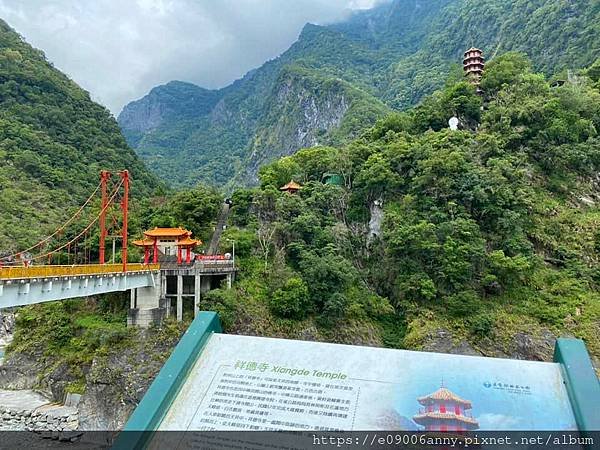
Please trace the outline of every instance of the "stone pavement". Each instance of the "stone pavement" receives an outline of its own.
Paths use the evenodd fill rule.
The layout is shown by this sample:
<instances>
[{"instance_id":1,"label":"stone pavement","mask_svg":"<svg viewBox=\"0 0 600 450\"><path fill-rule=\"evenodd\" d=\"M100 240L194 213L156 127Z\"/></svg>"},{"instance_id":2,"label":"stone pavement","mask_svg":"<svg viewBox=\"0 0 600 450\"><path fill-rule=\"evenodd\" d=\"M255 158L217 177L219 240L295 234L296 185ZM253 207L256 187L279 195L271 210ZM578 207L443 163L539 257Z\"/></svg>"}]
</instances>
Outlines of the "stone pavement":
<instances>
[{"instance_id":1,"label":"stone pavement","mask_svg":"<svg viewBox=\"0 0 600 450\"><path fill-rule=\"evenodd\" d=\"M30 390L0 390L0 430L15 430L44 431L59 432L76 430L78 426L78 412L76 407L59 405L52 403L41 395Z\"/></svg>"},{"instance_id":2,"label":"stone pavement","mask_svg":"<svg viewBox=\"0 0 600 450\"><path fill-rule=\"evenodd\" d=\"M16 411L20 411L27 410L31 411L44 405L50 404L50 401L41 395L31 390L0 390L0 408L4 409L8 409Z\"/></svg>"}]
</instances>

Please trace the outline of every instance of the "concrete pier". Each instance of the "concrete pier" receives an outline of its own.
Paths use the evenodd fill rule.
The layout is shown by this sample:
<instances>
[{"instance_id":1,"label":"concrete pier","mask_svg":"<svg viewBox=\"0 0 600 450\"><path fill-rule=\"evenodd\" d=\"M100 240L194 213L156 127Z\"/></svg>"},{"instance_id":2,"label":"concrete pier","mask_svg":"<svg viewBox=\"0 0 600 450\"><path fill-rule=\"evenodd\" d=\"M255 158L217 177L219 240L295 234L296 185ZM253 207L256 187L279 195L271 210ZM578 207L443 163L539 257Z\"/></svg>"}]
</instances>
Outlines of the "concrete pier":
<instances>
[{"instance_id":1,"label":"concrete pier","mask_svg":"<svg viewBox=\"0 0 600 450\"><path fill-rule=\"evenodd\" d=\"M193 319L201 309L202 296L210 290L222 287L231 288L235 277L235 268L232 260L210 260L208 261L196 261L190 264L182 264L161 261L160 275L156 278L154 286L135 289L131 291L130 311L128 317L128 325L133 326L148 327L154 323L158 323L166 317L174 316L178 321L182 321L186 316Z\"/></svg>"}]
</instances>

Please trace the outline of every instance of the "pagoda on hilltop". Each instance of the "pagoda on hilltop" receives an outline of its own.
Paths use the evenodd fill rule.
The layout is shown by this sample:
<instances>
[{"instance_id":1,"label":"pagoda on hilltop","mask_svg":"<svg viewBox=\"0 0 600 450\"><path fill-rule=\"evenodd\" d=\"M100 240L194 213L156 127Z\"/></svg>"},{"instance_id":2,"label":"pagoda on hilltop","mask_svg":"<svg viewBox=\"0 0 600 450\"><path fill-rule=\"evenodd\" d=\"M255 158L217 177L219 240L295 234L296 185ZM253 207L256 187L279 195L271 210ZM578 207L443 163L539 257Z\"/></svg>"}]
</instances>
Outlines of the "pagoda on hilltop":
<instances>
[{"instance_id":1,"label":"pagoda on hilltop","mask_svg":"<svg viewBox=\"0 0 600 450\"><path fill-rule=\"evenodd\" d=\"M482 77L485 65L485 60L483 55L483 51L477 48L472 47L464 53L463 66L465 72L465 76L475 85L479 86Z\"/></svg>"},{"instance_id":2,"label":"pagoda on hilltop","mask_svg":"<svg viewBox=\"0 0 600 450\"><path fill-rule=\"evenodd\" d=\"M441 388L431 394L416 399L422 406L417 414L413 417L413 421L421 426L425 427L425 431L471 431L479 429L479 424L477 420L473 418L470 412L472 405L470 401L461 398L445 387L442 382Z\"/></svg>"}]
</instances>

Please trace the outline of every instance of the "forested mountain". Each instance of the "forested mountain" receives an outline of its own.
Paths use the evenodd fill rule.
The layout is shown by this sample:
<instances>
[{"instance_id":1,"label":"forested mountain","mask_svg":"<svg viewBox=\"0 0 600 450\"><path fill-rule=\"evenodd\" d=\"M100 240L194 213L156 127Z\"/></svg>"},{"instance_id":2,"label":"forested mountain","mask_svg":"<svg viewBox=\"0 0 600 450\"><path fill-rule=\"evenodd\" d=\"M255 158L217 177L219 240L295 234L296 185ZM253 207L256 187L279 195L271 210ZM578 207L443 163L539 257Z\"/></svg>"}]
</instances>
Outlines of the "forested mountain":
<instances>
[{"instance_id":1,"label":"forested mountain","mask_svg":"<svg viewBox=\"0 0 600 450\"><path fill-rule=\"evenodd\" d=\"M507 53L488 65L481 85L486 95L480 96L471 84L449 78L443 88L424 98L418 106L382 119L358 138L342 145L304 149L260 168L258 187L235 190L229 222L220 240L220 253L235 251L237 272L234 287L211 290L202 297L202 308L217 312L227 333L535 360L551 360L556 336L574 336L584 339L596 368L600 367L600 137L600 60L587 70L571 74L563 83L549 82L543 74L535 73L523 54ZM125 327L125 302L118 298L95 303L71 301L45 303L21 309L17 318L17 332L8 353L12 366L38 380L38 388L67 386L70 392L87 393L86 409L95 406L91 418L110 418L102 426L115 428L139 402L140 396L184 328L170 319L144 333ZM224 196L214 189L199 185L158 201L145 202L131 215L138 228L182 225L207 242ZM278 189L293 178L303 186L295 195ZM447 121L453 114L460 118L460 130L448 130ZM324 183L324 174L340 175ZM105 377L117 366L118 376Z\"/></svg>"},{"instance_id":2,"label":"forested mountain","mask_svg":"<svg viewBox=\"0 0 600 450\"><path fill-rule=\"evenodd\" d=\"M419 106L381 120L358 139L342 146L307 148L260 168L260 187L236 191L233 195L232 221L222 240L222 251L230 251L234 239L242 271L233 290L214 290L204 298L208 309L218 311L228 331L253 334L515 358L550 360L555 336L575 336L584 339L597 364L600 357L600 228L600 136L600 61L561 84L548 82L542 73L534 73L526 56L507 52L488 65L482 84L484 97L470 83L448 81L446 87L425 98ZM278 188L293 178L303 186L297 194L282 192ZM447 117L457 115L462 125L458 131L448 130ZM322 183L324 173L339 174L339 183Z\"/></svg>"},{"instance_id":3,"label":"forested mountain","mask_svg":"<svg viewBox=\"0 0 600 450\"><path fill-rule=\"evenodd\" d=\"M25 244L45 235L74 212L74 207L79 205L91 194L98 182L100 169L118 170L129 169L133 180L133 192L138 196L149 195L159 184L158 179L150 173L126 143L115 120L105 108L91 101L89 95L47 61L42 52L31 47L4 22L0 20L0 251L15 249L18 244Z\"/></svg>"},{"instance_id":4,"label":"forested mountain","mask_svg":"<svg viewBox=\"0 0 600 450\"><path fill-rule=\"evenodd\" d=\"M191 185L199 181L221 186L235 178L238 183L254 184L259 165L283 155L291 154L300 148L326 144L339 144L359 135L361 131L392 110L406 109L442 85L451 71L458 73L463 51L473 45L483 48L489 58L510 50L524 51L531 59L536 69L550 75L592 64L600 47L600 2L596 0L569 2L557 0L394 0L367 11L358 12L345 22L326 26L306 25L296 42L279 57L250 72L240 80L221 90L210 91L185 83L174 82L156 88L147 96L126 106L119 117L119 122L128 141L161 177L176 186Z\"/></svg>"}]
</instances>

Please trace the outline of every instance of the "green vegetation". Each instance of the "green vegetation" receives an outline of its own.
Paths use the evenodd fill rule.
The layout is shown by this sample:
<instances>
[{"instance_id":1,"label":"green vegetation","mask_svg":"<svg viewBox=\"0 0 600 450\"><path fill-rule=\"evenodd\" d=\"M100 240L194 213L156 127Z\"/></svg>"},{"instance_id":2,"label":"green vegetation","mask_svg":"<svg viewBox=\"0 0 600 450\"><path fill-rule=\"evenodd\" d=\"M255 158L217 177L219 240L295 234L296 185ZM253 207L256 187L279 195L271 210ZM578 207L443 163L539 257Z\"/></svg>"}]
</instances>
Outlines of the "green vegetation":
<instances>
[{"instance_id":1,"label":"green vegetation","mask_svg":"<svg viewBox=\"0 0 600 450\"><path fill-rule=\"evenodd\" d=\"M239 274L233 289L219 288L204 295L201 308L218 312L227 332L412 349L431 348L431 342L441 333L489 355L547 359L551 350L538 343L522 349L515 343L520 335L539 343L563 334L584 338L593 357L600 357L600 306L598 261L600 256L600 196L596 176L600 166L600 93L596 62L558 87L533 70L525 55L513 52L498 56L487 68L483 81L484 96L477 95L474 87L451 76L445 86L408 111L389 115L352 142L336 146L307 148L260 169L260 187L235 191L230 223L221 240L221 252L232 252L234 241ZM41 366L40 384L47 382L59 371L67 382L65 391L80 392L106 368L110 380L118 382L117 355L129 352L132 365L140 364L131 351L145 355L157 346L169 347L177 340L185 325L169 322L148 332L126 329L124 299L109 297L99 301L65 301L20 309L15 338L8 355L32 355ZM200 186L167 198L143 199L131 216L134 230L156 225L183 225L207 241L223 197L214 189ZM375 203L382 205L383 218L376 236L370 230ZM283 193L278 188L292 178L303 185L298 194ZM342 186L322 183L325 173L340 175ZM460 118L461 130L451 131L445 125L450 115ZM168 355L168 350L157 353L156 366Z\"/></svg>"},{"instance_id":2,"label":"green vegetation","mask_svg":"<svg viewBox=\"0 0 600 450\"><path fill-rule=\"evenodd\" d=\"M169 352L162 354L163 346L168 348L175 343L186 328L187 323L178 323L172 320L166 322L159 328L152 328L147 331L126 327L126 320L128 301L123 294L106 294L97 301L92 299L76 299L35 305L21 308L16 317L16 329L13 341L7 349L7 355L11 357L19 354L33 357L39 370L38 377L40 386L51 383L55 373L60 373L60 381L66 382L65 392L84 393L92 362L100 363L130 352L138 352L133 361L134 365L142 363L145 357L143 354L148 348L162 351L151 356L164 362Z\"/></svg>"},{"instance_id":3,"label":"green vegetation","mask_svg":"<svg viewBox=\"0 0 600 450\"><path fill-rule=\"evenodd\" d=\"M71 214L91 193L98 182L100 169L118 170L129 169L133 178L135 197L148 196L159 184L156 178L150 174L125 142L114 119L106 109L91 101L89 95L47 62L42 53L26 44L17 33L0 20L0 251L13 250L33 242L51 231Z\"/></svg>"},{"instance_id":4,"label":"green vegetation","mask_svg":"<svg viewBox=\"0 0 600 450\"><path fill-rule=\"evenodd\" d=\"M600 357L600 231L600 191L597 174L600 168L600 60L591 63L595 34L599 2L513 1L429 1L421 14L405 15L398 1L334 27L307 26L298 42L288 52L217 95L178 84L169 87L172 96L191 91L204 106L186 104L186 120L178 121L173 110L164 125L137 138L144 156L170 161L158 171L185 168L190 180L223 184L238 172L242 184L259 171L259 187L236 189L230 223L221 240L221 252L235 252L240 271L234 289L215 289L203 297L202 308L218 312L227 332L417 349L426 347L441 330L488 355L547 359L547 353L524 354L514 346L517 335L543 339L547 336L574 335L585 340L594 358ZM213 188L201 186L167 197L154 189L157 185L127 148L108 114L4 25L1 36L0 97L1 220L0 243L25 239L61 220L67 206L78 203L94 184L100 166L131 167L141 199L132 206L131 234L153 226L184 226L207 242L224 196ZM41 361L43 380L60 367L67 367L68 391L81 392L89 374L94 360L108 369L114 356L139 347L149 336L125 326L125 300L116 297L95 301L67 301L22 308L17 317L17 332L8 353L30 355ZM488 48L512 49L516 41L534 54L511 52L496 55L486 68L481 97L450 64L464 47L467 32ZM317 130L300 127L322 144L295 152L288 138L296 133L303 116L321 121ZM154 344L173 345L185 325L170 322L149 332ZM278 190L292 178L303 186L295 196ZM324 184L324 174L336 174L342 185ZM459 117L460 129L452 132L447 126L450 116ZM568 40L547 34L558 23ZM432 36L430 27L445 23L443 34ZM586 64L590 67L567 74L562 69ZM387 27L364 29L371 23L388 23ZM338 105L323 113L322 102ZM284 157L257 169L275 155ZM390 114L390 107L399 108L414 107ZM381 205L381 223L377 223L377 205ZM183 164L173 156L184 154ZM132 260L141 256L132 248Z\"/></svg>"},{"instance_id":5,"label":"green vegetation","mask_svg":"<svg viewBox=\"0 0 600 450\"><path fill-rule=\"evenodd\" d=\"M297 42L279 57L248 73L244 78L221 90L208 91L182 83L171 83L156 88L146 97L127 106L118 119L128 140L159 176L174 186L188 187L200 182L234 189L240 185L255 185L260 165L312 145L340 145L352 139L392 109L405 110L417 104L451 78L461 76L460 62L464 51L472 45L483 48L489 61L508 51L525 52L531 60L534 70L566 80L568 70L577 70L589 65L598 57L600 6L597 0L570 2L559 0L448 0L406 1L385 2L372 10L358 12L342 23L323 26L306 24ZM500 76L489 83L503 82Z\"/></svg>"},{"instance_id":6,"label":"green vegetation","mask_svg":"<svg viewBox=\"0 0 600 450\"><path fill-rule=\"evenodd\" d=\"M198 238L207 243L212 235L218 214L221 208L224 199L223 195L214 188L199 185L192 189L175 193L167 197L155 197L151 199L143 199L137 206L132 216L132 227L140 236L143 231L156 227L183 227L193 232L194 237Z\"/></svg>"},{"instance_id":7,"label":"green vegetation","mask_svg":"<svg viewBox=\"0 0 600 450\"><path fill-rule=\"evenodd\" d=\"M553 88L543 75L532 72L532 66L522 54L506 53L489 65L484 78L485 95L480 98L470 84L452 81L411 110L384 118L357 140L343 146L308 148L260 169L261 186L234 193L233 225L225 235L239 243L236 252L242 268L235 291L217 290L207 296L205 307L219 311L229 331L413 348L420 348L436 330L444 329L487 354L510 355L516 333L574 335L584 339L593 355L600 356L599 236L600 196L595 175L600 167L600 92L594 75L597 63L561 86ZM374 200L383 202L384 217L379 236L369 238L368 225ZM292 178L304 186L296 196L280 192L277 188ZM344 186L322 184L323 173L339 173L345 181ZM462 130L451 132L446 125L452 114L460 118ZM231 251L230 244L224 241L222 251Z\"/></svg>"}]
</instances>

